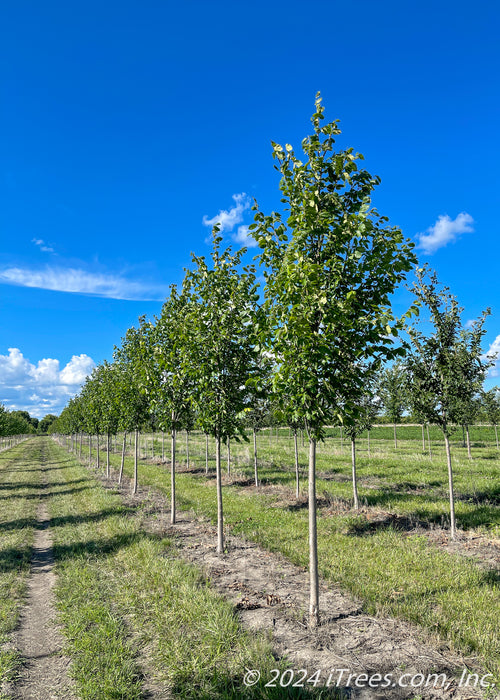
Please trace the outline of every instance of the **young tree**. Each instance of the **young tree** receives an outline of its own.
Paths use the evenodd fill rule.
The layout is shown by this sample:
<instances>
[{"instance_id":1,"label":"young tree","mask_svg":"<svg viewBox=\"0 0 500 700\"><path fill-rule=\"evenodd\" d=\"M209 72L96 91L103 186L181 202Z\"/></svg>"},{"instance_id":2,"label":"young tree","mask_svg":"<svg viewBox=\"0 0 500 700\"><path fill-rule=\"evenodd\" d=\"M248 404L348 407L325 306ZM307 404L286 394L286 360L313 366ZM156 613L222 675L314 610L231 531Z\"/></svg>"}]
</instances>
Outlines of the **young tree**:
<instances>
[{"instance_id":1,"label":"young tree","mask_svg":"<svg viewBox=\"0 0 500 700\"><path fill-rule=\"evenodd\" d=\"M413 289L418 304L430 310L430 320L435 332L426 337L414 324L407 328L412 346L406 361L412 408L419 415L441 428L444 437L447 461L450 509L450 533L453 540L456 536L456 525L454 501L453 476L449 437L461 420L464 403L472 400L481 387L490 362L484 359L481 349L481 341L485 331L483 327L489 309L469 328L462 328L461 317L462 309L447 288L438 289L437 276L426 266L417 270Z\"/></svg>"},{"instance_id":2,"label":"young tree","mask_svg":"<svg viewBox=\"0 0 500 700\"><path fill-rule=\"evenodd\" d=\"M359 510L359 502L357 486L356 457L356 438L365 431L369 431L372 426L379 409L378 397L375 396L376 390L374 371L373 367L359 367L358 371L364 378L364 392L360 397L356 407L346 415L343 421L345 432L351 439L351 459L353 494L354 508Z\"/></svg>"},{"instance_id":3,"label":"young tree","mask_svg":"<svg viewBox=\"0 0 500 700\"><path fill-rule=\"evenodd\" d=\"M120 427L127 432L134 431L134 475L132 493L137 494L138 478L138 446L139 430L150 415L149 396L152 384L149 375L149 366L145 355L149 346L147 342L147 337L150 331L150 324L141 316L139 329L129 328L122 340L122 346L114 349L115 362L120 365L119 373L120 379L119 401L121 408Z\"/></svg>"},{"instance_id":4,"label":"young tree","mask_svg":"<svg viewBox=\"0 0 500 700\"><path fill-rule=\"evenodd\" d=\"M266 216L256 208L253 234L262 250L260 260L266 269L265 307L270 319L270 342L278 364L274 382L274 391L283 397L283 390L293 397L293 419L305 425L309 438L309 544L310 566L310 624L319 624L319 589L316 526L316 497L315 474L317 441L323 439L325 426L353 412L363 393L362 382L354 370L356 364L378 357L383 360L398 356L393 344L397 329L390 308L389 297L415 262L411 243L405 241L400 230L387 226L387 220L371 208L370 195L380 180L356 164L363 157L349 149L335 152L335 136L340 133L337 121L322 126L324 108L318 95L312 121L315 133L303 140L304 162L294 153L292 146L273 143L273 154L281 177L280 188L287 218L276 212Z\"/></svg>"},{"instance_id":5,"label":"young tree","mask_svg":"<svg viewBox=\"0 0 500 700\"><path fill-rule=\"evenodd\" d=\"M249 390L248 405L245 409L245 422L252 428L253 446L254 470L254 479L256 488L259 488L258 467L257 440L257 433L265 426L268 421L272 403L272 383L271 379L273 370L273 363L269 357L258 351L255 367L251 379L247 381L247 389Z\"/></svg>"},{"instance_id":6,"label":"young tree","mask_svg":"<svg viewBox=\"0 0 500 700\"><path fill-rule=\"evenodd\" d=\"M221 554L224 549L221 462L221 443L229 438L245 438L243 417L247 401L246 382L250 379L255 361L255 353L253 329L254 309L258 299L253 266L239 269L245 248L233 254L230 248L220 251L221 238L218 234L218 227L214 227L213 236L212 266L208 265L204 257L192 256L197 268L187 273L186 282L190 297L190 308L185 329L185 336L190 358L188 369L194 385L193 400L199 423L204 432L214 436L216 443L216 470L218 526L217 551Z\"/></svg>"},{"instance_id":7,"label":"young tree","mask_svg":"<svg viewBox=\"0 0 500 700\"><path fill-rule=\"evenodd\" d=\"M486 417L493 427L494 426L497 450L499 449L498 428L498 424L500 421L500 387L495 387L487 391L482 391L481 398L482 408Z\"/></svg>"},{"instance_id":8,"label":"young tree","mask_svg":"<svg viewBox=\"0 0 500 700\"><path fill-rule=\"evenodd\" d=\"M405 378L404 367L401 362L396 362L391 365L380 372L377 390L378 395L387 415L393 423L394 431L394 443L396 449L397 447L397 439L396 424L400 422L404 412L408 406L408 399L406 391L406 382Z\"/></svg>"},{"instance_id":9,"label":"young tree","mask_svg":"<svg viewBox=\"0 0 500 700\"><path fill-rule=\"evenodd\" d=\"M191 357L189 353L189 346L186 342L186 334L183 329L188 309L189 299L184 289L179 294L175 285L171 285L170 294L163 305L161 314L156 323L151 339L153 346L154 367L152 371L156 372L152 402L160 428L171 432L171 524L176 523L176 486L175 482L176 462L176 432L184 425L187 431L191 426L192 419L191 402L192 385L189 373ZM188 442L186 445L188 454Z\"/></svg>"},{"instance_id":10,"label":"young tree","mask_svg":"<svg viewBox=\"0 0 500 700\"><path fill-rule=\"evenodd\" d=\"M110 475L110 436L117 433L120 418L119 391L118 383L120 380L120 375L116 370L115 366L105 361L95 369L93 380L96 382L96 388L100 403L100 423L99 428L106 436L106 478L109 479Z\"/></svg>"}]
</instances>

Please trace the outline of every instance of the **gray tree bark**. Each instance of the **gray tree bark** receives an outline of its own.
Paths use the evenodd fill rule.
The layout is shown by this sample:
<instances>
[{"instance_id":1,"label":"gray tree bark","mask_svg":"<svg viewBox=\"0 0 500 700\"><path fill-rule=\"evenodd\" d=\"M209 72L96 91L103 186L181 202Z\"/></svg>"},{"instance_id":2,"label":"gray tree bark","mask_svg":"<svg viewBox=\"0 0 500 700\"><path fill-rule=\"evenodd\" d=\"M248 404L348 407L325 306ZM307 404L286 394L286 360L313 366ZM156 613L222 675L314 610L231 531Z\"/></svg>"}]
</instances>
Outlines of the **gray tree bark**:
<instances>
[{"instance_id":1,"label":"gray tree bark","mask_svg":"<svg viewBox=\"0 0 500 700\"><path fill-rule=\"evenodd\" d=\"M223 515L222 487L221 470L221 440L220 435L217 435L216 440L216 478L217 500L217 553L221 555L224 551Z\"/></svg>"},{"instance_id":2,"label":"gray tree bark","mask_svg":"<svg viewBox=\"0 0 500 700\"><path fill-rule=\"evenodd\" d=\"M315 473L316 467L316 440L310 437L309 444L309 467L308 490L309 532L309 562L310 586L309 624L313 628L318 626L320 621L319 612L319 583L318 564L317 541L316 493Z\"/></svg>"},{"instance_id":3,"label":"gray tree bark","mask_svg":"<svg viewBox=\"0 0 500 700\"><path fill-rule=\"evenodd\" d=\"M450 533L451 539L455 539L456 535L455 507L454 502L453 472L452 467L449 437L443 430L445 443L447 462L449 489L450 515L450 526L451 524Z\"/></svg>"}]
</instances>

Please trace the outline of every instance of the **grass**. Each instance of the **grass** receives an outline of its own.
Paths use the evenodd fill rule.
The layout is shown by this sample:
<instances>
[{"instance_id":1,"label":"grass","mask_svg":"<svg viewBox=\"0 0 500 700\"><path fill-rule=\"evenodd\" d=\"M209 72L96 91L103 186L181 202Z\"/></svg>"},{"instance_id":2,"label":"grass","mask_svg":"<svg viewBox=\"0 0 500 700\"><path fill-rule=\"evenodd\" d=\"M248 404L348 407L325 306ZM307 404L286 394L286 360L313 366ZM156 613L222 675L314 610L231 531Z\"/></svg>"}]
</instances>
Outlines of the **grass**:
<instances>
[{"instance_id":1,"label":"grass","mask_svg":"<svg viewBox=\"0 0 500 700\"><path fill-rule=\"evenodd\" d=\"M40 495L39 470L32 468L33 445L30 441L0 452L0 647L0 687L3 682L12 680L19 668L20 660L18 653L9 645L9 637L18 624L21 609L25 598L27 581L30 570L31 549L33 545L37 506Z\"/></svg>"},{"instance_id":2,"label":"grass","mask_svg":"<svg viewBox=\"0 0 500 700\"><path fill-rule=\"evenodd\" d=\"M464 653L476 655L482 665L500 678L499 648L500 590L498 573L480 568L475 562L439 550L422 535L411 535L391 527L367 528L367 515L344 508L339 511L322 509L318 523L318 540L321 574L325 579L359 596L368 612L397 616L418 624ZM362 498L371 506L436 524L442 521L447 505L445 466L438 455L431 461L422 455L411 455L387 450L368 459L361 458L359 466ZM225 523L229 530L258 542L268 549L281 552L296 564L307 566L307 509L302 501L297 504L284 501L282 489L259 494L236 484L224 486ZM490 535L498 533L498 459L491 459L487 450L473 460L455 459L458 520L461 526L477 528ZM349 455L328 444L319 448L318 490L333 500L338 499L344 506L350 498ZM177 474L178 497L184 507L190 507L214 521L216 517L214 478L206 480L202 468L199 474ZM266 446L266 438L260 438L260 453L262 457L261 476L267 484L293 487L293 474L290 466L292 445L286 438ZM165 468L142 461L138 479L164 492L169 499L169 477ZM245 477L251 474L246 446L231 448L238 471ZM201 467L204 463L204 444L200 440L197 450L193 439L190 450ZM126 470L131 474L131 459L126 459ZM118 465L119 457L115 454L113 462Z\"/></svg>"},{"instance_id":3,"label":"grass","mask_svg":"<svg viewBox=\"0 0 500 700\"><path fill-rule=\"evenodd\" d=\"M174 541L148 534L140 528L140 514L124 506L119 495L103 488L86 470L54 443L50 443L48 469L51 497L49 503L58 581L56 592L61 619L68 642L68 650L80 697L87 699L108 698L133 699L143 697L144 673L149 685L178 698L226 698L325 697L324 691L293 689L284 697L282 689L264 688L261 684L246 689L241 682L246 668L260 668L265 678L276 664L269 641L264 636L243 631L231 605L213 591L196 568L177 559Z\"/></svg>"}]
</instances>

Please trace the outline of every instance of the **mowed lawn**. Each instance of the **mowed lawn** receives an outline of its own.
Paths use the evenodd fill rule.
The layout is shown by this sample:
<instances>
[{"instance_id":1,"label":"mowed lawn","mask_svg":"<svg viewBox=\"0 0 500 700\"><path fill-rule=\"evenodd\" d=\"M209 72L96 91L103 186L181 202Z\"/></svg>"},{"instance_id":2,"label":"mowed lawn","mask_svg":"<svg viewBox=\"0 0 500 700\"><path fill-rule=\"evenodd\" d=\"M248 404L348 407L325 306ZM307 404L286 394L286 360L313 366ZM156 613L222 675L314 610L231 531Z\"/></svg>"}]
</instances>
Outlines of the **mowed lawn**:
<instances>
[{"instance_id":1,"label":"mowed lawn","mask_svg":"<svg viewBox=\"0 0 500 700\"><path fill-rule=\"evenodd\" d=\"M477 657L484 668L500 677L499 651L500 647L500 579L498 572L481 566L476 561L438 549L426 536L425 528L447 527L448 518L447 476L443 450L436 439L432 446L433 458L423 453L421 441L400 439L397 451L390 439L375 441L372 436L369 458L366 442L360 442L358 465L362 511L351 510L350 445L332 437L318 449L318 495L320 499L318 541L321 574L326 580L351 592L363 600L366 612L400 617L420 625L432 635L444 640L454 649ZM251 486L253 473L251 444L231 445L232 471L223 488L225 524L228 530L256 541L270 550L281 552L296 564L307 566L306 446L301 446L302 498L295 502L294 495L293 441L285 430L279 436L261 435L259 439L259 474L264 487L258 491ZM469 459L457 439L454 445L457 527L491 538L498 537L500 531L499 496L500 464L496 447L473 443L473 460ZM205 475L205 444L203 436L191 436L190 441L190 473L178 473L177 478L177 496L182 507L191 508L215 521L216 509L213 450L210 445L210 476ZM170 496L169 467L143 459L139 467L139 481L163 492L167 500ZM184 441L177 442L180 468L185 457ZM400 526L384 514L403 516L406 523ZM125 472L131 475L132 459L126 457ZM161 442L157 437L154 448L157 456L161 449ZM111 464L119 466L120 456L114 453ZM415 532L412 526L419 523L425 527ZM147 454L151 455L151 436L147 445Z\"/></svg>"},{"instance_id":2,"label":"mowed lawn","mask_svg":"<svg viewBox=\"0 0 500 700\"><path fill-rule=\"evenodd\" d=\"M197 568L180 560L171 539L149 534L142 529L140 507L125 506L118 494L104 488L92 474L49 438L34 438L0 456L0 476L2 488L2 529L9 535L2 540L1 601L2 641L12 646L2 654L2 680L15 680L21 661L12 644L11 634L17 624L26 589L37 503L45 498L49 512L57 581L55 591L59 619L66 642L64 651L71 660L70 673L75 681L75 693L80 698L98 700L110 699L137 700L150 693L158 697L195 698L282 698L281 688L245 687L243 678L247 668L260 668L266 678L279 663L275 660L267 635L243 631L232 605L214 591ZM323 698L322 689L289 689L288 698ZM40 481L42 457L45 486Z\"/></svg>"}]
</instances>

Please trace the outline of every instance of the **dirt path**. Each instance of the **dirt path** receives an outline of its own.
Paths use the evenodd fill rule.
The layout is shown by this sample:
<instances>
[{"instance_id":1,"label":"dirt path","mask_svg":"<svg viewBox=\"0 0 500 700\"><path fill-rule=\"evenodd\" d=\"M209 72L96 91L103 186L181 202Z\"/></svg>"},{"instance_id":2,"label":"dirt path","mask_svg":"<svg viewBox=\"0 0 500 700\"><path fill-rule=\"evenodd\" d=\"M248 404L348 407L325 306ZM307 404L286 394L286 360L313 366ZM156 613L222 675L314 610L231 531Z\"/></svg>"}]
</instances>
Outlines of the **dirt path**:
<instances>
[{"instance_id":1,"label":"dirt path","mask_svg":"<svg viewBox=\"0 0 500 700\"><path fill-rule=\"evenodd\" d=\"M266 551L255 544L233 536L227 536L227 553L220 557L216 552L216 530L210 523L191 512L181 511L176 526L170 526L168 505L163 495L151 489L140 488L136 498L129 496L130 486L127 479L122 488L123 501L142 512L144 528L149 531L175 537L179 555L202 568L215 589L234 603L244 627L271 632L277 656L288 658L294 672L306 668L310 674L321 668L324 681L333 670L333 686L339 677L340 669L347 669L346 674L391 675L391 686L384 688L356 688L351 680L347 697L361 700L404 699L412 698L467 700L485 697L472 687L460 688L457 681L464 669L474 667L474 659L465 659L451 653L444 643L431 639L419 628L400 620L369 616L363 613L361 603L332 585L321 584L322 626L316 631L310 631L304 621L308 603L308 574L304 569L293 565L280 555ZM446 689L441 678L437 687L410 686L410 679L416 674L424 674L425 679L435 673L446 674ZM404 673L407 688L399 687L398 682ZM419 675L413 683L418 684L421 680ZM107 484L115 490L117 484Z\"/></svg>"},{"instance_id":2,"label":"dirt path","mask_svg":"<svg viewBox=\"0 0 500 700\"><path fill-rule=\"evenodd\" d=\"M69 700L73 698L72 687L67 674L69 660L61 654L63 641L54 621L56 615L53 590L55 579L53 568L54 563L48 513L45 498L45 492L43 488L37 514L37 522L31 567L31 575L28 583L27 600L15 638L15 645L24 661L19 680L11 691L15 700L49 700L62 699ZM42 465L42 484L47 485L45 470ZM42 451L42 463L46 460Z\"/></svg>"}]
</instances>

